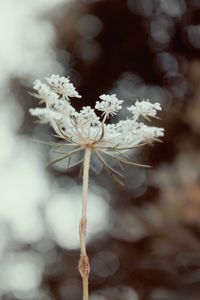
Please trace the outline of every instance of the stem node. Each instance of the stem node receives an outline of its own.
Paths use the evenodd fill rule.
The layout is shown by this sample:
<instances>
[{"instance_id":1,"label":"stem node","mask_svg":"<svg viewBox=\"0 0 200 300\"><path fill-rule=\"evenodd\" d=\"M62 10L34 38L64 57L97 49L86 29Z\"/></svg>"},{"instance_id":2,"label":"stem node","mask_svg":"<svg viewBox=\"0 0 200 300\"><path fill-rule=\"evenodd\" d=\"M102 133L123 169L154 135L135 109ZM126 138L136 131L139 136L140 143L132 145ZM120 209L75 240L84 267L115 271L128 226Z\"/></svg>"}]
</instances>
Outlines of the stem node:
<instances>
[{"instance_id":1,"label":"stem node","mask_svg":"<svg viewBox=\"0 0 200 300\"><path fill-rule=\"evenodd\" d=\"M78 268L82 278L85 279L87 279L89 277L90 269L89 259L87 255L81 255L80 257L79 264Z\"/></svg>"}]
</instances>

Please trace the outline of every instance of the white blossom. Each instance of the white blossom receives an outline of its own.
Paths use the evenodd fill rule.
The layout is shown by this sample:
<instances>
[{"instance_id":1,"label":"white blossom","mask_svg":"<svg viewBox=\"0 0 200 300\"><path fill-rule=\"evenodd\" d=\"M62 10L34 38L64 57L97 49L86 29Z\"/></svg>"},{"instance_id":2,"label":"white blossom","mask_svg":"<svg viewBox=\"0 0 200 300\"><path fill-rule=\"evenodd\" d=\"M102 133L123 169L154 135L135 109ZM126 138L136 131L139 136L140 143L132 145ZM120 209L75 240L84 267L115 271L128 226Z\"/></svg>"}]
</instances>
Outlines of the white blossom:
<instances>
[{"instance_id":1,"label":"white blossom","mask_svg":"<svg viewBox=\"0 0 200 300\"><path fill-rule=\"evenodd\" d=\"M85 121L90 123L90 125L95 125L99 124L99 118L96 114L94 110L94 108L93 110L90 106L86 106L82 108L80 112L80 115Z\"/></svg>"},{"instance_id":2,"label":"white blossom","mask_svg":"<svg viewBox=\"0 0 200 300\"><path fill-rule=\"evenodd\" d=\"M117 113L118 111L122 109L122 106L123 100L119 100L116 96L115 94L110 95L106 95L104 94L98 97L102 100L101 102L97 101L95 107L97 109L104 112L102 113L105 114L107 115L105 116L113 115Z\"/></svg>"},{"instance_id":3,"label":"white blossom","mask_svg":"<svg viewBox=\"0 0 200 300\"><path fill-rule=\"evenodd\" d=\"M162 110L160 104L161 103L152 103L148 101L150 100L144 100L140 102L137 100L135 104L127 108L133 115L135 120L137 120L138 119L140 115L144 117L149 117L147 116L155 117L157 113L158 109L160 111Z\"/></svg>"},{"instance_id":4,"label":"white blossom","mask_svg":"<svg viewBox=\"0 0 200 300\"><path fill-rule=\"evenodd\" d=\"M47 83L43 83L39 80L35 80L33 87L37 92L38 93L33 95L44 101L48 101L49 104L55 103L59 101L57 100L63 101L61 100L66 100L69 102L71 97L80 98L82 97L78 94L78 93L73 85L68 78L63 77L59 77L59 75L53 75L50 77L45 78Z\"/></svg>"},{"instance_id":5,"label":"white blossom","mask_svg":"<svg viewBox=\"0 0 200 300\"><path fill-rule=\"evenodd\" d=\"M57 122L61 122L62 120L62 115L58 112L50 110L46 108L32 108L28 110L31 114L32 115L38 117L40 119L41 123L50 123L51 119L53 119L57 121Z\"/></svg>"},{"instance_id":6,"label":"white blossom","mask_svg":"<svg viewBox=\"0 0 200 300\"><path fill-rule=\"evenodd\" d=\"M67 153L51 163L70 157L79 151L89 148L95 153L97 157L105 166L109 173L114 173L118 180L120 180L118 171L112 168L103 156L107 155L121 163L140 165L130 162L123 154L134 148L158 139L164 135L164 129L158 127L150 126L138 121L139 116L147 117L155 117L158 110L162 110L159 103L152 104L149 100L138 101L128 109L133 115L125 120L121 120L116 123L107 124L106 121L109 115L116 114L122 107L123 100L118 100L115 94L111 95L102 95L99 97L102 101L97 101L95 107L98 110L103 111L104 116L102 120L96 115L95 109L89 106L83 106L79 113L71 104L68 98L75 95L80 97L71 83L69 83L69 79L53 74L50 78L46 78L47 84L41 83L41 81L35 81L34 88L37 92L36 97L44 100L45 108L33 108L29 110L31 114L38 117L41 122L50 124L56 133L63 141L62 146L73 146L74 150ZM62 92L61 96L61 88L63 88Z\"/></svg>"},{"instance_id":7,"label":"white blossom","mask_svg":"<svg viewBox=\"0 0 200 300\"><path fill-rule=\"evenodd\" d=\"M59 98L59 97L56 93L51 90L49 86L43 83L39 80L36 80L34 83L33 87L37 92L37 94L32 94L37 98L38 98L42 100L42 102L48 101L50 103L48 104L55 103Z\"/></svg>"},{"instance_id":8,"label":"white blossom","mask_svg":"<svg viewBox=\"0 0 200 300\"><path fill-rule=\"evenodd\" d=\"M140 128L142 140L151 140L161 137L165 136L164 135L164 129L162 128L152 126L148 126L142 123L140 123Z\"/></svg>"},{"instance_id":9,"label":"white blossom","mask_svg":"<svg viewBox=\"0 0 200 300\"><path fill-rule=\"evenodd\" d=\"M47 76L46 80L49 85L53 91L54 91L60 95L61 95L63 99L69 100L70 97L81 98L81 97L76 90L72 83L71 84L69 78L61 77L58 76L60 75L55 75L53 74L49 79Z\"/></svg>"}]
</instances>

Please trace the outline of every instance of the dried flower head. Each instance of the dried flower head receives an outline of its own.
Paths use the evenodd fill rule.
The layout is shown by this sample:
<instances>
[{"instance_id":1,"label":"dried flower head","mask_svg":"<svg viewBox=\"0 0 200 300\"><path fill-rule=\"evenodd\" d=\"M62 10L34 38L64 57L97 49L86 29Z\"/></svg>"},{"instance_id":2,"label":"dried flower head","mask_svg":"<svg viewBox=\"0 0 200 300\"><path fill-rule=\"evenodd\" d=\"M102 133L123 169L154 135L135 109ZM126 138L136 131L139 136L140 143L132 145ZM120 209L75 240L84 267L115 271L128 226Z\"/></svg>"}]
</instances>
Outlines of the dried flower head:
<instances>
[{"instance_id":1,"label":"dried flower head","mask_svg":"<svg viewBox=\"0 0 200 300\"><path fill-rule=\"evenodd\" d=\"M94 109L89 106L83 107L79 112L75 110L70 101L71 97L81 98L68 78L53 75L49 78L46 78L46 83L37 80L33 86L37 93L32 94L45 103L45 108L31 108L30 112L33 116L37 116L41 122L50 124L56 133L64 142L56 146L72 146L72 151L66 151L66 154L50 163L51 164L70 157L80 151L87 149L91 150L106 168L108 172L114 176L120 182L122 176L120 172L111 166L105 156L112 158L118 162L119 166L123 163L140 166L144 166L129 161L125 153L148 142L156 140L164 135L164 129L158 127L148 126L138 120L140 115L147 118L156 116L157 111L161 110L160 103L151 104L148 100L138 101L132 106L127 108L130 113L130 117L125 120L121 120L117 123L107 124L106 120L109 116L115 114L122 109L122 105L123 101L118 99L115 94L109 95L104 94L99 97L102 101L97 101ZM97 116L95 109L102 112L102 120ZM77 164L84 162L81 159Z\"/></svg>"},{"instance_id":2,"label":"dried flower head","mask_svg":"<svg viewBox=\"0 0 200 300\"><path fill-rule=\"evenodd\" d=\"M130 117L125 120L121 120L117 123L107 124L106 122L108 117L116 114L122 107L123 101L118 99L115 94L109 95L102 95L98 98L103 101L97 101L94 109L89 106L84 106L79 112L71 105L70 98L73 97L79 98L81 97L67 78L56 75L52 75L50 78L46 78L46 83L37 80L34 85L35 92L34 96L40 99L42 103L45 103L45 107L30 109L31 114L38 117L42 123L50 123L59 138L65 142L55 144L57 148L67 149L62 156L49 163L52 164L62 160L68 159L68 164L71 160L71 157L77 153L84 152L84 157L74 164L74 166L83 163L83 175L82 204L81 217L79 225L80 247L80 258L78 267L82 278L83 295L83 299L88 300L89 298L88 281L90 270L89 260L86 249L87 208L88 200L88 193L89 171L92 153L96 154L97 159L104 165L109 174L117 180L121 185L123 176L117 169L110 165L110 158L116 161L121 169L122 163L140 166L145 166L128 160L127 152L142 145L147 142L151 142L164 135L164 129L156 127L148 126L138 120L141 115L147 119L156 116L157 110L162 110L159 103L152 104L148 101L136 102L134 106L129 107ZM95 109L101 111L102 119L97 115Z\"/></svg>"}]
</instances>

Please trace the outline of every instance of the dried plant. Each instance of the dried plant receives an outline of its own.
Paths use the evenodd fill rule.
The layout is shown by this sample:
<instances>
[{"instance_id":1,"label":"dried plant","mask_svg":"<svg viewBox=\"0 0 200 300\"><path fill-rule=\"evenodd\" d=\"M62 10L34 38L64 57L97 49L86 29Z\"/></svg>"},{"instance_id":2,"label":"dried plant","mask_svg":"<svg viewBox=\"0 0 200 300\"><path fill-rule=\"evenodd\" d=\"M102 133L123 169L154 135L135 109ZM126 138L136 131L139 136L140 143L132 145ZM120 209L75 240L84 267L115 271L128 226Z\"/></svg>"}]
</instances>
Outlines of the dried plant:
<instances>
[{"instance_id":1,"label":"dried plant","mask_svg":"<svg viewBox=\"0 0 200 300\"><path fill-rule=\"evenodd\" d=\"M157 110L161 110L160 104L156 103L152 104L147 100L138 101L133 105L127 108L131 116L125 120L121 120L114 124L107 124L107 119L122 109L123 100L119 100L115 94L109 95L102 95L99 97L101 101L97 101L94 109L89 106L83 107L78 113L71 104L70 97L81 98L81 97L67 78L53 75L46 79L46 84L37 79L34 85L35 93L31 94L40 100L40 103L44 103L46 107L29 109L31 114L38 117L41 122L50 124L53 128L56 134L63 142L59 143L51 144L57 148L66 149L64 155L50 162L49 166L62 160L68 159L68 165L71 167L83 164L82 214L79 227L80 241L80 250L79 271L81 275L83 284L83 300L89 299L88 284L90 269L89 261L86 250L86 245L87 207L89 172L91 161L91 153L96 154L96 158L101 162L107 171L119 184L123 184L123 175L120 171L123 170L123 164L127 164L135 166L148 167L148 166L133 162L128 159L128 155L130 151L147 143L157 140L164 135L164 129L158 127L148 126L139 121L140 115L149 121L149 117L156 117ZM74 165L70 165L71 159L74 155L81 152L85 155L78 161ZM118 165L120 170L114 167L109 162L112 158ZM102 118L97 116L95 109L102 112Z\"/></svg>"}]
</instances>

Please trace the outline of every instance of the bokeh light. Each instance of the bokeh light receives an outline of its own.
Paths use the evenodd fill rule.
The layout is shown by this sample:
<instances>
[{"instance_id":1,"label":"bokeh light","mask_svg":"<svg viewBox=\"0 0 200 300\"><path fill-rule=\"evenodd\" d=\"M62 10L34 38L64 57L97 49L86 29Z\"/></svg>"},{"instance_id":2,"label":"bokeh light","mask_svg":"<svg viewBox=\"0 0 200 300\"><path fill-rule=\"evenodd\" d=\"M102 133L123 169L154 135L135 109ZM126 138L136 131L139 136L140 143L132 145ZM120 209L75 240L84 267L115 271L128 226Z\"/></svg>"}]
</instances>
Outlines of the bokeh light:
<instances>
[{"instance_id":1,"label":"bokeh light","mask_svg":"<svg viewBox=\"0 0 200 300\"><path fill-rule=\"evenodd\" d=\"M28 108L37 106L38 102L31 96L33 80L55 74L69 76L83 97L77 105L77 110L83 105L93 105L101 93L114 93L129 106L139 99L147 98L162 105L161 120L153 120L152 124L165 128L165 138L154 145L147 145L133 152L131 160L151 165L151 169L125 167L122 171L125 176L123 187L109 177L102 165L93 155L90 173L87 247L91 265L90 288L90 300L198 300L200 296L200 221L200 146L199 142L200 132L200 86L200 0L74 0L7 0L0 3L0 88L1 107L0 114L0 134L1 138L0 157L0 298L20 300L74 300L81 299L82 289L77 267L79 256L79 233L78 228L81 206L82 180L79 167L68 169L68 161L58 163L50 168L46 168L46 163L61 154L52 150L49 143L58 141L50 127L35 122L29 115ZM113 121L127 117L127 111L122 110L119 115L114 117ZM80 157L74 156L71 162L75 164Z\"/></svg>"}]
</instances>

